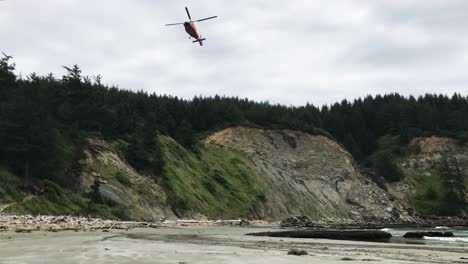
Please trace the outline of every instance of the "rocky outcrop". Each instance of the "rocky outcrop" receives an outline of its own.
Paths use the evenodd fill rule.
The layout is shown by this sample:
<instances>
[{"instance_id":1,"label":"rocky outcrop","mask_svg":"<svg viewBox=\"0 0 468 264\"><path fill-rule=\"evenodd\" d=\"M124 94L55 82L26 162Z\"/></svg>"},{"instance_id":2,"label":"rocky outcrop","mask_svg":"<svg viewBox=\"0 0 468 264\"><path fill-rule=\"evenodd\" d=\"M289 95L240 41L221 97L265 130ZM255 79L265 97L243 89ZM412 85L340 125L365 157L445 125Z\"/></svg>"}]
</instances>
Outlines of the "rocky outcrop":
<instances>
[{"instance_id":1,"label":"rocky outcrop","mask_svg":"<svg viewBox=\"0 0 468 264\"><path fill-rule=\"evenodd\" d=\"M257 236L277 237L298 238L312 238L342 240L365 241L385 241L389 240L392 236L390 233L382 231L367 231L345 230L296 230L292 231L268 232L255 233L251 233L246 235Z\"/></svg>"},{"instance_id":2,"label":"rocky outcrop","mask_svg":"<svg viewBox=\"0 0 468 264\"><path fill-rule=\"evenodd\" d=\"M322 220L334 222L397 222L412 221L411 217L405 211L403 205L397 202L393 202L389 194L360 173L354 163L352 156L341 146L334 141L323 136L318 136L296 131L284 130L265 130L240 127L224 129L208 137L205 142L207 146L215 146L232 149L241 152L249 158L257 171L258 181L264 186L265 192L264 203L253 211L254 217L262 219L275 220L281 220L293 215L305 215L315 221Z\"/></svg>"},{"instance_id":3,"label":"rocky outcrop","mask_svg":"<svg viewBox=\"0 0 468 264\"><path fill-rule=\"evenodd\" d=\"M408 153L400 160L399 165L403 170L404 176L402 181L388 184L387 188L391 194L404 204L416 211L414 202L418 189L421 193L425 191L421 183L433 181L439 177L445 184L444 188L449 188L451 192L457 193L457 195L463 195L463 188L465 191L465 200L468 201L468 162L468 148L467 144L463 145L458 144L455 140L449 138L432 136L434 137L416 138L412 140L408 146Z\"/></svg>"},{"instance_id":4,"label":"rocky outcrop","mask_svg":"<svg viewBox=\"0 0 468 264\"><path fill-rule=\"evenodd\" d=\"M167 197L165 191L161 186L157 184L153 177L148 175L141 175L122 158L105 141L97 139L89 139L89 140L84 152L85 158L81 160L82 170L80 180L81 189L85 193L90 191L95 180L100 181L100 193L104 198L109 200L125 214L126 218L134 220L144 220L153 221L162 218L176 218L167 204ZM120 179L125 177L125 181Z\"/></svg>"},{"instance_id":5,"label":"rocky outcrop","mask_svg":"<svg viewBox=\"0 0 468 264\"><path fill-rule=\"evenodd\" d=\"M421 223L411 211L415 196L417 180L412 176L439 175L443 167L453 175L458 175L468 183L468 152L466 146L459 146L452 140L444 138L422 138L413 140L410 145L411 153L398 160L405 176L403 181L395 183L384 183L379 186L356 165L351 155L341 145L326 137L288 130L267 130L242 127L223 129L207 137L196 151L190 151L168 137L162 137L166 165L164 169L164 188L161 182L163 178L141 174L133 168L107 142L95 138L89 139L84 151L84 157L81 161L79 194L84 196L92 190L92 186L96 181L100 183L100 193L113 209L118 209L124 218L140 221L157 221L161 219L191 218L202 219L234 219L238 217L278 221L291 217L282 223L286 226L322 226L358 224L374 224L378 226L399 223ZM426 219L428 223L439 223L439 220Z\"/></svg>"}]
</instances>

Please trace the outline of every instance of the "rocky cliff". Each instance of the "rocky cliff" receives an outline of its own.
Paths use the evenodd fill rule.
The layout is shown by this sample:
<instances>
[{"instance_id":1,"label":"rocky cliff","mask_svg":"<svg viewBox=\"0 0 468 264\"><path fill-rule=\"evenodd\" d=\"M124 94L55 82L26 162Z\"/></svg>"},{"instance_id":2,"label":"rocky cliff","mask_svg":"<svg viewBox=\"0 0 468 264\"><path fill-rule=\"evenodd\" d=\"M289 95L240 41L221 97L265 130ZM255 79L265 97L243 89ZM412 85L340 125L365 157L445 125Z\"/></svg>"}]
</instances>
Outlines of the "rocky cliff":
<instances>
[{"instance_id":1,"label":"rocky cliff","mask_svg":"<svg viewBox=\"0 0 468 264\"><path fill-rule=\"evenodd\" d=\"M388 190L403 203L410 207L421 214L431 215L436 214L450 214L447 207L459 206L463 212L463 197L468 205L468 160L468 144L458 144L454 139L433 136L426 138L416 138L411 141L408 147L408 152L404 157L399 160L399 166L402 170L404 174L403 180L399 182L388 184ZM465 212L468 210L465 205Z\"/></svg>"},{"instance_id":2,"label":"rocky cliff","mask_svg":"<svg viewBox=\"0 0 468 264\"><path fill-rule=\"evenodd\" d=\"M446 184L441 179L448 175L454 176L452 183L468 186L468 152L466 146L460 146L450 139L440 138L422 138L413 140L409 147L411 151L397 161L405 174L403 180L380 187L360 171L353 158L341 145L326 137L288 130L270 130L236 127L222 130L210 135L191 150L185 148L169 137L160 136L165 164L162 175L153 175L138 171L128 164L120 153L108 143L99 139L89 139L84 151L84 156L80 161L79 190L64 188L66 195L61 194L60 187L47 183L49 190L37 196L29 196L21 203L22 195L18 196L17 203L9 204L7 211L24 213L83 214L89 211L89 195L97 181L100 185L99 192L105 201L105 207L96 211L101 214L135 220L158 220L162 218L201 218L218 219L249 218L271 220L281 220L293 215L307 215L311 220L344 223L369 222L390 223L411 221L415 220L413 212L427 213L443 204L436 199L427 205L427 195L433 195L429 190L434 185L436 197L442 197L446 192Z\"/></svg>"},{"instance_id":3,"label":"rocky cliff","mask_svg":"<svg viewBox=\"0 0 468 264\"><path fill-rule=\"evenodd\" d=\"M376 220L385 221L404 221L412 219L406 213L402 204L396 201L385 191L359 172L351 156L345 149L335 142L323 136L315 136L301 132L285 130L266 130L238 127L224 130L209 136L205 141L207 146L214 146L231 149L242 152L252 163L257 172L258 182L264 186L265 194L264 202L254 212L254 217L263 219L276 220L293 215L306 215L315 220L346 221L350 220L363 222Z\"/></svg>"},{"instance_id":4,"label":"rocky cliff","mask_svg":"<svg viewBox=\"0 0 468 264\"><path fill-rule=\"evenodd\" d=\"M173 212L167 207L167 196L164 190L151 175L140 174L133 168L110 146L105 141L97 139L89 139L84 151L84 159L80 160L82 170L80 177L80 187L82 193L89 193L93 184L96 180L100 182L100 192L103 198L115 205L120 211L119 213L129 219L140 220L156 220L162 217L174 217Z\"/></svg>"},{"instance_id":5,"label":"rocky cliff","mask_svg":"<svg viewBox=\"0 0 468 264\"><path fill-rule=\"evenodd\" d=\"M98 140L90 140L85 150L86 158L81 161L83 169L81 176L81 184L83 192L89 192L93 183L97 178L101 183L100 193L104 198L110 200L120 208L132 219L157 219L161 217L222 218L234 218L241 217L272 220L280 220L293 215L306 215L315 220L346 222L386 221L391 222L410 221L411 217L406 213L404 205L398 202L388 193L359 172L350 154L342 147L334 141L322 136L316 136L301 132L285 130L267 130L238 127L223 130L209 136L198 147L196 151L189 151L168 137L161 137L161 144L164 149L166 164L163 178L156 179L149 175L141 175L130 166L105 142ZM123 176L129 180L124 182L120 178Z\"/></svg>"}]
</instances>

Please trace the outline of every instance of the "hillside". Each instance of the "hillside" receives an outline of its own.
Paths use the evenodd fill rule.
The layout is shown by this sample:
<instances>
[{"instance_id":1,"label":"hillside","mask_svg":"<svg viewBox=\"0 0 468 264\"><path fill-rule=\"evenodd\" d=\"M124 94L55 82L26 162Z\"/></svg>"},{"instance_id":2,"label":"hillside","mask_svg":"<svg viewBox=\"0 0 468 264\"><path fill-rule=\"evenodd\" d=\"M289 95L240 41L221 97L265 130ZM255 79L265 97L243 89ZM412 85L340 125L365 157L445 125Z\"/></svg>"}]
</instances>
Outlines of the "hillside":
<instances>
[{"instance_id":1,"label":"hillside","mask_svg":"<svg viewBox=\"0 0 468 264\"><path fill-rule=\"evenodd\" d=\"M195 151L186 149L171 138L160 136L165 161L164 176L151 175L139 172L129 164L110 144L98 139L89 139L80 162L79 185L77 189L63 189L50 183L45 183L45 191L23 202L22 198L7 208L5 212L44 214L76 214L85 215L91 212L100 216L138 220L155 220L181 217L223 219L243 217L252 219L281 220L292 215L306 215L315 220L339 222L402 222L415 220L405 210L413 207L414 192L407 192L402 196L402 190L412 178L392 185L388 192L361 173L352 157L343 147L328 138L290 130L269 130L235 127L216 132L199 143ZM99 192L105 202L93 204L89 196L96 181L100 183ZM401 167L406 167L408 162L413 162L414 157L410 156ZM19 196L28 196L26 191ZM408 190L418 189L414 186ZM93 210L89 209L91 203Z\"/></svg>"},{"instance_id":2,"label":"hillside","mask_svg":"<svg viewBox=\"0 0 468 264\"><path fill-rule=\"evenodd\" d=\"M442 137L430 137L426 138L416 138L411 141L408 146L409 152L404 158L399 159L398 163L404 174L403 179L399 182L387 184L389 191L401 201L412 206L414 210L423 215L451 215L460 209L468 213L468 144L460 144L455 140Z\"/></svg>"},{"instance_id":3,"label":"hillside","mask_svg":"<svg viewBox=\"0 0 468 264\"><path fill-rule=\"evenodd\" d=\"M190 100L169 96L130 91L102 84L101 79L83 76L79 67L65 67L66 73L63 77L30 75L17 76L10 56L2 56L0 62L0 211L17 213L95 215L107 218L136 219L157 219L161 217L226 218L241 217L277 220L293 214L305 214L314 219L337 221L410 221L416 214L453 216L466 214L466 143L468 139L468 97L458 94L452 96L431 94L417 97L394 94L368 96L319 108L309 104L302 106L286 106L229 97L195 97Z\"/></svg>"},{"instance_id":4,"label":"hillside","mask_svg":"<svg viewBox=\"0 0 468 264\"><path fill-rule=\"evenodd\" d=\"M301 132L286 130L267 130L238 127L224 130L214 134L207 138L206 143L240 151L251 160L257 172L259 182L265 187L265 196L263 204L253 212L255 217L263 219L274 220L283 219L292 215L306 215L315 220L345 221L352 220L360 222L373 221L377 220L382 221L402 222L412 219L406 213L402 204L391 201L391 196L359 172L352 157L345 149L335 142L323 136L316 136Z\"/></svg>"}]
</instances>

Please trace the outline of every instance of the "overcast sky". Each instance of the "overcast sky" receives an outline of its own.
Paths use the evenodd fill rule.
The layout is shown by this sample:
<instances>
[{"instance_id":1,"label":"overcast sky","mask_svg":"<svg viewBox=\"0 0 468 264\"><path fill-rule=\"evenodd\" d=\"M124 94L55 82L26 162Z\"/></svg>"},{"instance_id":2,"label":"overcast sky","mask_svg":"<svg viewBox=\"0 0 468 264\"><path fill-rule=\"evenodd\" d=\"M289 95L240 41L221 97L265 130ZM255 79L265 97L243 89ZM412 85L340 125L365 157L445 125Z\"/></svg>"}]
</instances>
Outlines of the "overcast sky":
<instances>
[{"instance_id":1,"label":"overcast sky","mask_svg":"<svg viewBox=\"0 0 468 264\"><path fill-rule=\"evenodd\" d=\"M65 72L60 66L78 64L86 75L103 75L105 83L116 85L121 88L168 94L188 98L198 95L208 96L218 94L291 105L300 105L308 102L318 105L375 94L396 92L406 95L410 94L419 95L426 93L466 94L468 86L468 0L296 0L282 1L236 0L165 1L145 0L7 0L0 3L0 50L14 57L18 72L24 75L33 72L41 74L53 73L60 77ZM200 32L207 39L204 48L192 43L182 27L163 27L167 23L186 21L184 6L188 6L194 19L215 15L220 18L198 24Z\"/></svg>"}]
</instances>

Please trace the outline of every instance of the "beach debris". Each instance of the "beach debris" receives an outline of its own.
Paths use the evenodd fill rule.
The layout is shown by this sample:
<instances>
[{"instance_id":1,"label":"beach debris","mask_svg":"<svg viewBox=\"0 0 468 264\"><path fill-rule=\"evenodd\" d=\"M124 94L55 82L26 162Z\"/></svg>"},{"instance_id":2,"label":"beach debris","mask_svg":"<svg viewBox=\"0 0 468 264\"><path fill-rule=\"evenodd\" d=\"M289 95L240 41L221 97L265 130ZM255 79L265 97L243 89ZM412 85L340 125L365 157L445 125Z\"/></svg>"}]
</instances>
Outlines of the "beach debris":
<instances>
[{"instance_id":1,"label":"beach debris","mask_svg":"<svg viewBox=\"0 0 468 264\"><path fill-rule=\"evenodd\" d=\"M7 231L9 230L21 233L36 231L47 231L51 232L66 231L91 231L100 230L125 229L147 227L154 228L158 226L153 223L141 222L127 222L111 220L105 220L97 218L65 216L44 216L40 215L38 216L24 215L20 216L14 215L0 215L0 231Z\"/></svg>"},{"instance_id":2,"label":"beach debris","mask_svg":"<svg viewBox=\"0 0 468 264\"><path fill-rule=\"evenodd\" d=\"M293 216L281 221L281 227L308 227L313 226L313 224L310 219L306 216L302 215L304 216Z\"/></svg>"}]
</instances>

